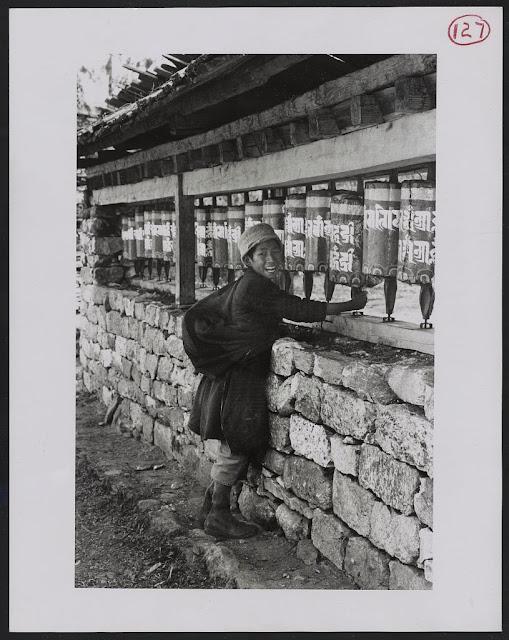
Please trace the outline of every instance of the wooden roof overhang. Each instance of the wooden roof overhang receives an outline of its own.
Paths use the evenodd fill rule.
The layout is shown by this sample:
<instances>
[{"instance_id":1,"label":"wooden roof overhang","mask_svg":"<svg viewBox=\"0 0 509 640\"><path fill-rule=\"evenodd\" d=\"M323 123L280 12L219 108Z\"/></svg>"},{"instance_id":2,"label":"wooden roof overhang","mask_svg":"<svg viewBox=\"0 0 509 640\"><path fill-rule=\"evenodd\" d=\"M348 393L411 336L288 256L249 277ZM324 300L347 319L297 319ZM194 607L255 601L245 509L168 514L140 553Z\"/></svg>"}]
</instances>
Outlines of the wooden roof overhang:
<instances>
[{"instance_id":1,"label":"wooden roof overhang","mask_svg":"<svg viewBox=\"0 0 509 640\"><path fill-rule=\"evenodd\" d=\"M101 154L100 162L105 149L123 152L149 148L167 141L177 140L204 132L253 113L261 111L302 93L326 81L345 74L389 56L352 56L345 60L326 55L299 54L279 55L270 54L256 55L233 54L229 55L203 55L194 60L182 71L182 75L174 76L151 93L123 106L78 132L78 156L83 158ZM136 87L125 89L130 96Z\"/></svg>"},{"instance_id":2,"label":"wooden roof overhang","mask_svg":"<svg viewBox=\"0 0 509 640\"><path fill-rule=\"evenodd\" d=\"M199 195L303 182L307 179L340 177L350 175L365 168L381 168L434 160L434 114L425 113L435 108L436 55L394 55L356 71L323 83L317 87L267 109L227 123L194 136L155 145L145 150L123 155L121 151L109 151L113 159L86 168L89 186L104 205L107 199L136 201L138 192L150 193L149 181L157 194L177 174L184 174L184 193ZM405 118L400 122L395 122L403 116L413 115L411 128ZM356 136L344 136L372 128Z\"/></svg>"}]
</instances>

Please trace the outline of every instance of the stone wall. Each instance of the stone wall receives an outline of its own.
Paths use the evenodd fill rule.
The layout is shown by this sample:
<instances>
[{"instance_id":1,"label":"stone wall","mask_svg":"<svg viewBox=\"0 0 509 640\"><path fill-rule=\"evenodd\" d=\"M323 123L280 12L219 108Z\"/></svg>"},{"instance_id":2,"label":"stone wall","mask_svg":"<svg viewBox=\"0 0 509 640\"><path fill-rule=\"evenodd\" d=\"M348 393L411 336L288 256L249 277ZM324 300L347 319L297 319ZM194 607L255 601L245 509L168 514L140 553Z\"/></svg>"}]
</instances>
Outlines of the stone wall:
<instances>
[{"instance_id":1,"label":"stone wall","mask_svg":"<svg viewBox=\"0 0 509 640\"><path fill-rule=\"evenodd\" d=\"M332 343L311 345L286 337L273 346L272 369L267 381L271 442L262 465L251 465L246 479L233 493L243 515L269 528L281 528L286 537L296 542L297 553L306 558L318 552L349 574L362 589L428 589L432 587L433 397L433 358L425 355L338 337ZM98 393L108 407L115 408L113 419L119 433L158 445L168 456L188 466L202 483L206 485L218 445L216 441L201 442L186 426L199 379L185 353L181 337L182 312L163 303L156 295L110 286L83 283L80 322L80 353L85 388Z\"/></svg>"},{"instance_id":2,"label":"stone wall","mask_svg":"<svg viewBox=\"0 0 509 640\"><path fill-rule=\"evenodd\" d=\"M92 206L82 210L84 218L80 227L80 242L83 252L83 261L84 265L81 270L81 278L83 283L95 283L100 284L121 283L126 275L132 275L132 263L124 259L122 255L123 246L121 237L119 209L104 207Z\"/></svg>"}]
</instances>

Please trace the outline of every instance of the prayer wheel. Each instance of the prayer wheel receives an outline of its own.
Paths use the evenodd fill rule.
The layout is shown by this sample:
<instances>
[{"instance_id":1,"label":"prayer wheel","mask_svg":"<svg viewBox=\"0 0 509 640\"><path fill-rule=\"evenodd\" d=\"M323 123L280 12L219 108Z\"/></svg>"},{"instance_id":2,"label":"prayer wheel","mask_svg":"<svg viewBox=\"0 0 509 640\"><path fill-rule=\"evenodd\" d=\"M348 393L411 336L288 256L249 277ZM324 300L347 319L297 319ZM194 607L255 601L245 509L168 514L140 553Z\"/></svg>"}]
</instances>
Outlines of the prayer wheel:
<instances>
[{"instance_id":1,"label":"prayer wheel","mask_svg":"<svg viewBox=\"0 0 509 640\"><path fill-rule=\"evenodd\" d=\"M161 210L159 206L155 204L155 208L151 212L152 247L152 256L155 261L158 279L161 279L162 266L163 262L163 238L161 230Z\"/></svg>"},{"instance_id":2,"label":"prayer wheel","mask_svg":"<svg viewBox=\"0 0 509 640\"><path fill-rule=\"evenodd\" d=\"M360 287L362 283L362 249L364 209L362 197L353 192L349 194L345 193L333 195L331 199L331 225L330 248L330 277L335 283L344 284L349 286Z\"/></svg>"},{"instance_id":3,"label":"prayer wheel","mask_svg":"<svg viewBox=\"0 0 509 640\"><path fill-rule=\"evenodd\" d=\"M285 201L285 232L284 236L285 240L285 266L288 271L304 271L305 265L305 240L306 218L306 194L289 194Z\"/></svg>"},{"instance_id":4,"label":"prayer wheel","mask_svg":"<svg viewBox=\"0 0 509 640\"><path fill-rule=\"evenodd\" d=\"M142 207L136 207L135 209L134 226L135 224L134 232L136 256L135 263L135 271L138 278L143 277L143 273L145 257L144 248L144 213Z\"/></svg>"},{"instance_id":5,"label":"prayer wheel","mask_svg":"<svg viewBox=\"0 0 509 640\"><path fill-rule=\"evenodd\" d=\"M384 290L387 316L383 320L389 322L395 320L392 316L395 302L397 287L398 252L400 205L400 187L398 183L374 181L365 183L364 198L363 267L363 273L367 276L375 276L384 278Z\"/></svg>"},{"instance_id":6,"label":"prayer wheel","mask_svg":"<svg viewBox=\"0 0 509 640\"><path fill-rule=\"evenodd\" d=\"M210 217L210 212L208 207L200 206L195 209L195 226L196 248L196 259L201 286L204 287L208 268L212 266L212 255L213 251L212 246L212 227Z\"/></svg>"},{"instance_id":7,"label":"prayer wheel","mask_svg":"<svg viewBox=\"0 0 509 640\"><path fill-rule=\"evenodd\" d=\"M245 209L245 230L253 226L262 222L263 216L263 205L262 201L258 201L250 202L246 200L244 207Z\"/></svg>"},{"instance_id":8,"label":"prayer wheel","mask_svg":"<svg viewBox=\"0 0 509 640\"><path fill-rule=\"evenodd\" d=\"M262 206L262 222L270 225L274 230L283 245L284 245L284 200L279 198L263 199Z\"/></svg>"},{"instance_id":9,"label":"prayer wheel","mask_svg":"<svg viewBox=\"0 0 509 640\"><path fill-rule=\"evenodd\" d=\"M166 280L169 280L170 265L174 262L174 240L172 232L172 212L168 209L161 209L161 224L162 246L162 257ZM173 217L175 217L175 213L173 211Z\"/></svg>"},{"instance_id":10,"label":"prayer wheel","mask_svg":"<svg viewBox=\"0 0 509 640\"><path fill-rule=\"evenodd\" d=\"M122 251L122 256L127 260L128 251L127 244L128 222L128 215L122 215L121 220L121 229Z\"/></svg>"},{"instance_id":11,"label":"prayer wheel","mask_svg":"<svg viewBox=\"0 0 509 640\"><path fill-rule=\"evenodd\" d=\"M399 229L398 280L421 285L420 304L424 322L419 325L423 328L431 328L432 324L427 322L432 312L434 301L434 292L432 281L434 274L435 250L435 186L433 182L421 180L408 180L401 183L401 211Z\"/></svg>"},{"instance_id":12,"label":"prayer wheel","mask_svg":"<svg viewBox=\"0 0 509 640\"><path fill-rule=\"evenodd\" d=\"M282 266L284 266L284 246L285 242L284 219L284 199L278 198L263 199L262 210L262 222L268 224L273 228L281 243L283 249L282 254L283 263ZM291 279L288 270L282 268L281 275L279 284L281 288L288 292L291 284Z\"/></svg>"},{"instance_id":13,"label":"prayer wheel","mask_svg":"<svg viewBox=\"0 0 509 640\"><path fill-rule=\"evenodd\" d=\"M226 212L227 220L227 236L228 258L228 281L231 282L235 279L235 270L243 269L238 243L240 237L244 230L244 206L237 206L229 205Z\"/></svg>"},{"instance_id":14,"label":"prayer wheel","mask_svg":"<svg viewBox=\"0 0 509 640\"><path fill-rule=\"evenodd\" d=\"M148 276L150 279L152 276L153 252L152 225L152 210L146 209L144 211L144 252L145 258L147 262Z\"/></svg>"},{"instance_id":15,"label":"prayer wheel","mask_svg":"<svg viewBox=\"0 0 509 640\"><path fill-rule=\"evenodd\" d=\"M134 261L136 258L136 245L134 233L135 229L135 221L134 214L132 213L127 216L126 242L127 248L127 259Z\"/></svg>"},{"instance_id":16,"label":"prayer wheel","mask_svg":"<svg viewBox=\"0 0 509 640\"><path fill-rule=\"evenodd\" d=\"M221 271L221 269L227 269L228 265L227 219L226 216L227 207L219 207L217 206L212 208L210 212L212 227L212 269L214 288L218 287Z\"/></svg>"},{"instance_id":17,"label":"prayer wheel","mask_svg":"<svg viewBox=\"0 0 509 640\"><path fill-rule=\"evenodd\" d=\"M352 299L359 292L362 285L362 257L364 209L362 197L354 192L343 191L331 197L331 227L330 240L329 277L331 282L350 286ZM354 312L354 315L362 315L362 312Z\"/></svg>"},{"instance_id":18,"label":"prayer wheel","mask_svg":"<svg viewBox=\"0 0 509 640\"><path fill-rule=\"evenodd\" d=\"M329 258L330 212L331 195L329 191L325 190L309 190L306 195L305 259L304 282L305 297L310 299L313 286L313 272L327 273Z\"/></svg>"}]
</instances>

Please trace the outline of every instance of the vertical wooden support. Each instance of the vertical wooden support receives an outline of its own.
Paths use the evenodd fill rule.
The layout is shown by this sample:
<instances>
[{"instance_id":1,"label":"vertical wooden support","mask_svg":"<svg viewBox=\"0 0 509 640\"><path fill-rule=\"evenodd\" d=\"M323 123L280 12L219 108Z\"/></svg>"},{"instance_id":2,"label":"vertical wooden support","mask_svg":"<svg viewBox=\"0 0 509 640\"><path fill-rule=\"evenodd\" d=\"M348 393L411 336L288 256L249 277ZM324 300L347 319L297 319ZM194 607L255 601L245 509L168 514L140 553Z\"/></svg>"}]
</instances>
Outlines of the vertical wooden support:
<instances>
[{"instance_id":1,"label":"vertical wooden support","mask_svg":"<svg viewBox=\"0 0 509 640\"><path fill-rule=\"evenodd\" d=\"M174 249L176 270L175 283L175 299L177 306L182 307L189 306L195 302L195 267L194 263L195 255L194 212L194 196L186 196L183 192L183 174L178 174L177 189L175 196L176 238L174 242Z\"/></svg>"}]
</instances>

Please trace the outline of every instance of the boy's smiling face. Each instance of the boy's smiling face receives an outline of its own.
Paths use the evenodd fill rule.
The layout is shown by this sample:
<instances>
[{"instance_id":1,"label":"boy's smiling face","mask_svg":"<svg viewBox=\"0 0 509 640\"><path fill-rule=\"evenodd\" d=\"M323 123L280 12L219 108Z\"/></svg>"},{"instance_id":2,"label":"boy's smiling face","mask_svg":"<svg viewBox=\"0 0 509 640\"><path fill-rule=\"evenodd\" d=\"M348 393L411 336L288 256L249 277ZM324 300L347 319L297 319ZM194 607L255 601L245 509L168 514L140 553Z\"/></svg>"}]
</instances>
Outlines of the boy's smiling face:
<instances>
[{"instance_id":1,"label":"boy's smiling face","mask_svg":"<svg viewBox=\"0 0 509 640\"><path fill-rule=\"evenodd\" d=\"M259 243L255 248L252 257L247 256L244 260L245 264L258 274L273 280L282 265L282 253L280 244L275 240L270 240Z\"/></svg>"}]
</instances>

